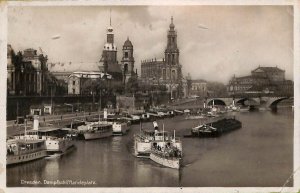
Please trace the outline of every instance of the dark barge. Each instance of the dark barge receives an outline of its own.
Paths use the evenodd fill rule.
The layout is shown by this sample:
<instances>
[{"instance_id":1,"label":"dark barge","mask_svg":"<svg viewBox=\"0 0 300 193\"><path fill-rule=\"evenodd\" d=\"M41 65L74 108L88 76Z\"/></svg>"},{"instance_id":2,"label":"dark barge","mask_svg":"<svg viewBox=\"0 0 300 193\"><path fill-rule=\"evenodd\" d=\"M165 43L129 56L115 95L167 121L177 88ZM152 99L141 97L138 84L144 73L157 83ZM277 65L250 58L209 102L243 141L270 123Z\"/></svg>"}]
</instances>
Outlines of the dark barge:
<instances>
[{"instance_id":1,"label":"dark barge","mask_svg":"<svg viewBox=\"0 0 300 193\"><path fill-rule=\"evenodd\" d=\"M225 133L238 129L242 127L242 123L238 120L234 118L223 118L223 119L213 122L205 124L199 125L191 129L191 135L186 135L183 137L218 137Z\"/></svg>"}]
</instances>

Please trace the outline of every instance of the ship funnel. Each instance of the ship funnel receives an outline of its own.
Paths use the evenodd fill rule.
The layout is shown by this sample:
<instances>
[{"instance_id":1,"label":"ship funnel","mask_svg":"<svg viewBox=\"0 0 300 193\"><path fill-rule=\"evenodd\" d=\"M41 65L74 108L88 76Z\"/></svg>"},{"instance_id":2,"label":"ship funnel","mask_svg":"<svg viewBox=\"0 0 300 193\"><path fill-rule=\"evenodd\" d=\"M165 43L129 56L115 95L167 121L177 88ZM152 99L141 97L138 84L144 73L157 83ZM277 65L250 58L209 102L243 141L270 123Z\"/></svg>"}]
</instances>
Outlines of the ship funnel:
<instances>
[{"instance_id":1,"label":"ship funnel","mask_svg":"<svg viewBox=\"0 0 300 193\"><path fill-rule=\"evenodd\" d=\"M158 124L155 120L153 123L153 125L155 130L158 130Z\"/></svg>"},{"instance_id":2,"label":"ship funnel","mask_svg":"<svg viewBox=\"0 0 300 193\"><path fill-rule=\"evenodd\" d=\"M104 118L105 120L109 117L108 116L107 108L104 108Z\"/></svg>"},{"instance_id":3,"label":"ship funnel","mask_svg":"<svg viewBox=\"0 0 300 193\"><path fill-rule=\"evenodd\" d=\"M34 115L33 127L34 128L32 129L37 131L39 127L39 116L38 115Z\"/></svg>"}]
</instances>

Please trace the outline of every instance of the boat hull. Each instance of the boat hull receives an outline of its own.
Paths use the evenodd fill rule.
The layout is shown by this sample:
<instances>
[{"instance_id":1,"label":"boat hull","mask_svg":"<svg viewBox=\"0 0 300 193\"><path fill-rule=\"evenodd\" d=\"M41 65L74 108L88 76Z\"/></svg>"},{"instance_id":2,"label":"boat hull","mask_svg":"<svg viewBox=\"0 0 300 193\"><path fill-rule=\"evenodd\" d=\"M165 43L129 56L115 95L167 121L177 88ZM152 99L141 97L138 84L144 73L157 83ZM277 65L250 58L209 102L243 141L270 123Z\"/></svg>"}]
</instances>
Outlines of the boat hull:
<instances>
[{"instance_id":1,"label":"boat hull","mask_svg":"<svg viewBox=\"0 0 300 193\"><path fill-rule=\"evenodd\" d=\"M150 155L150 159L155 162L166 167L167 167L175 169L179 169L181 165L181 158L175 158L165 157L162 155L158 154L154 152L151 152Z\"/></svg>"},{"instance_id":2,"label":"boat hull","mask_svg":"<svg viewBox=\"0 0 300 193\"><path fill-rule=\"evenodd\" d=\"M123 124L114 124L112 125L113 131L113 135L124 135L128 132L129 128L129 126L125 123Z\"/></svg>"},{"instance_id":3,"label":"boat hull","mask_svg":"<svg viewBox=\"0 0 300 193\"><path fill-rule=\"evenodd\" d=\"M98 131L92 132L87 132L83 134L85 140L89 140L96 139L104 138L112 136L113 134L112 130L104 132L96 132Z\"/></svg>"},{"instance_id":4,"label":"boat hull","mask_svg":"<svg viewBox=\"0 0 300 193\"><path fill-rule=\"evenodd\" d=\"M48 155L49 154L60 153L64 153L69 149L75 146L74 141L70 139L55 139L53 140L46 140L46 146Z\"/></svg>"},{"instance_id":5,"label":"boat hull","mask_svg":"<svg viewBox=\"0 0 300 193\"><path fill-rule=\"evenodd\" d=\"M135 156L140 157L149 157L150 155L152 143L150 142L143 142L136 140L135 141L134 148L135 152Z\"/></svg>"},{"instance_id":6,"label":"boat hull","mask_svg":"<svg viewBox=\"0 0 300 193\"><path fill-rule=\"evenodd\" d=\"M43 158L47 156L47 151L45 150L40 150L42 151L38 151L22 155L8 155L7 158L7 165L17 164L31 161Z\"/></svg>"}]
</instances>

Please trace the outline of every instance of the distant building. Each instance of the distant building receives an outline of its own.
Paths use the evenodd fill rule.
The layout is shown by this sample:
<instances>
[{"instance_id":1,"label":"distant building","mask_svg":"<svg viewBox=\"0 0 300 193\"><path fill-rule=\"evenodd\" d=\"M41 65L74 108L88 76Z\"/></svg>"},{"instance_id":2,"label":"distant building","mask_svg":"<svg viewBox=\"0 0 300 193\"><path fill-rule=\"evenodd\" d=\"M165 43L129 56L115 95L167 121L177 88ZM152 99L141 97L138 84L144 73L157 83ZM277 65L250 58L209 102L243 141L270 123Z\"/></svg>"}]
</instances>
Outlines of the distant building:
<instances>
[{"instance_id":1,"label":"distant building","mask_svg":"<svg viewBox=\"0 0 300 193\"><path fill-rule=\"evenodd\" d=\"M93 80L98 81L98 80L103 78L106 76L107 79L111 79L112 78L111 75L102 73L103 72L74 72L68 76L68 94L71 95L90 94L92 93L84 93L83 86L84 83L88 80Z\"/></svg>"},{"instance_id":2,"label":"distant building","mask_svg":"<svg viewBox=\"0 0 300 193\"><path fill-rule=\"evenodd\" d=\"M143 82L147 82L149 84L156 84L165 85L171 94L171 98L177 98L182 97L183 92L182 83L182 67L179 61L179 50L177 44L177 31L175 30L175 26L173 22L173 16L171 19L171 23L169 26L169 30L167 36L167 46L164 53L165 57L166 58L160 59L143 60L141 64L141 78Z\"/></svg>"},{"instance_id":3,"label":"distant building","mask_svg":"<svg viewBox=\"0 0 300 193\"><path fill-rule=\"evenodd\" d=\"M16 54L15 53L11 45L7 45L7 91L8 95L21 95L23 96L38 95L42 96L47 95L54 95L58 86L59 86L57 79L50 73L47 66L47 62L48 58L43 54L41 48L39 52L37 50L30 48Z\"/></svg>"},{"instance_id":4,"label":"distant building","mask_svg":"<svg viewBox=\"0 0 300 193\"><path fill-rule=\"evenodd\" d=\"M285 80L285 71L276 67L259 67L251 71L251 75L247 76L239 77L233 77L229 82L227 86L227 90L230 95L247 94L272 94L293 95L293 81Z\"/></svg>"},{"instance_id":5,"label":"distant building","mask_svg":"<svg viewBox=\"0 0 300 193\"><path fill-rule=\"evenodd\" d=\"M203 80L191 80L191 85L190 92L189 92L191 97L192 96L205 97L207 94L207 82Z\"/></svg>"}]
</instances>

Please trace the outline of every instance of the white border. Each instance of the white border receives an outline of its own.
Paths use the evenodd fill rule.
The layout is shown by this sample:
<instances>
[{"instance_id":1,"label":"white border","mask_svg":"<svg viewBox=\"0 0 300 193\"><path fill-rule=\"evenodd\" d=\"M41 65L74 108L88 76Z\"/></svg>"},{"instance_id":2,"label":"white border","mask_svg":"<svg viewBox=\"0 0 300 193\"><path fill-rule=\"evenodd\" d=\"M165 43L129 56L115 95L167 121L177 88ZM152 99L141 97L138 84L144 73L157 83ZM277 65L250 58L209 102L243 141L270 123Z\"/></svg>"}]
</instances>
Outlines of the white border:
<instances>
[{"instance_id":1,"label":"white border","mask_svg":"<svg viewBox=\"0 0 300 193\"><path fill-rule=\"evenodd\" d=\"M6 85L7 39L7 6L67 6L71 5L76 6L91 5L156 5L160 6L167 5L294 5L294 89L294 140L294 170L298 169L294 176L294 187L289 187L282 189L279 187L270 187L266 188L260 187L236 187L216 188L212 187L190 188L106 188L21 188L3 188L4 192L35 192L39 193L44 192L88 192L143 192L192 192L190 193L198 192L237 192L278 192L282 190L282 192L296 192L300 191L300 157L299 153L300 139L300 104L299 100L300 92L300 61L299 57L300 49L300 40L299 36L300 32L299 23L300 16L299 12L300 8L300 0L278 0L274 1L268 0L191 0L184 1L176 0L146 0L142 1L134 0L105 0L98 1L94 0L90 0L49 1L13 1L5 2L0 0L0 70L1 74L0 83L0 109L0 123L1 127L0 134L1 138L0 149L0 172L0 187L6 187L5 159L6 151L5 153L6 119Z\"/></svg>"}]
</instances>

